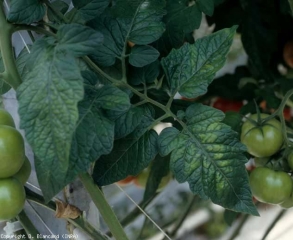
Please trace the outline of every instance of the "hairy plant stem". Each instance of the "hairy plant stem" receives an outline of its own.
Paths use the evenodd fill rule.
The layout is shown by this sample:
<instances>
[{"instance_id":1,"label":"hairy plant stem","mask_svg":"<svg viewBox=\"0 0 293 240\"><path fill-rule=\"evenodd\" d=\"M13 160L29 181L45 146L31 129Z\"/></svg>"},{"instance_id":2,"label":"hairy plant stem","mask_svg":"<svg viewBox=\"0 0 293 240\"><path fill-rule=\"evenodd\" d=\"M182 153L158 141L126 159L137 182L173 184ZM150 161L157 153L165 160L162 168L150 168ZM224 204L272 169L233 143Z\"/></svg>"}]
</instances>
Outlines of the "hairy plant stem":
<instances>
[{"instance_id":1,"label":"hairy plant stem","mask_svg":"<svg viewBox=\"0 0 293 240\"><path fill-rule=\"evenodd\" d=\"M81 215L79 218L73 219L68 218L65 220L71 223L71 224L88 234L92 239L97 240L107 240L108 238L99 232L94 229ZM46 203L43 197L25 187L27 199L28 200L42 206L51 211L55 212L56 210L56 204L53 202Z\"/></svg>"},{"instance_id":2,"label":"hairy plant stem","mask_svg":"<svg viewBox=\"0 0 293 240\"><path fill-rule=\"evenodd\" d=\"M284 140L286 147L290 147L291 145L291 143L288 138L286 128L286 124L283 113L285 107L287 102L292 95L293 93L293 89L290 89L285 95L280 105L277 110L268 117L262 120L263 123L269 121L269 120L275 118L273 117L279 116L281 123L282 127L282 131Z\"/></svg>"},{"instance_id":3,"label":"hairy plant stem","mask_svg":"<svg viewBox=\"0 0 293 240\"><path fill-rule=\"evenodd\" d=\"M271 224L270 224L268 228L265 232L261 240L265 240L267 236L268 236L271 231L275 226L277 223L283 216L286 212L286 209L282 209L279 213L275 218Z\"/></svg>"},{"instance_id":4,"label":"hairy plant stem","mask_svg":"<svg viewBox=\"0 0 293 240\"><path fill-rule=\"evenodd\" d=\"M1 0L0 3L1 3L0 10L0 48L4 66L5 70L2 74L2 76L5 82L6 82L12 87L16 90L21 83L21 79L18 71L16 66L11 39L13 31L13 25L7 22L3 7L3 0Z\"/></svg>"},{"instance_id":5,"label":"hairy plant stem","mask_svg":"<svg viewBox=\"0 0 293 240\"><path fill-rule=\"evenodd\" d=\"M245 224L248 219L250 215L247 214L243 216L240 222L232 234L228 240L234 240L239 234L241 230Z\"/></svg>"},{"instance_id":6,"label":"hairy plant stem","mask_svg":"<svg viewBox=\"0 0 293 240\"><path fill-rule=\"evenodd\" d=\"M21 224L25 230L25 231L29 237L29 239L35 239L35 240L39 239L43 239L38 236L39 233L28 217L24 211L21 211L17 217L18 220Z\"/></svg>"},{"instance_id":7,"label":"hairy plant stem","mask_svg":"<svg viewBox=\"0 0 293 240\"><path fill-rule=\"evenodd\" d=\"M87 191L90 195L94 203L98 209L101 215L108 226L111 232L116 239L123 240L128 240L128 238L125 233L121 225L112 209L105 198L104 195L97 185L93 182L93 180L89 174L88 173L84 173L79 175L80 179Z\"/></svg>"}]
</instances>

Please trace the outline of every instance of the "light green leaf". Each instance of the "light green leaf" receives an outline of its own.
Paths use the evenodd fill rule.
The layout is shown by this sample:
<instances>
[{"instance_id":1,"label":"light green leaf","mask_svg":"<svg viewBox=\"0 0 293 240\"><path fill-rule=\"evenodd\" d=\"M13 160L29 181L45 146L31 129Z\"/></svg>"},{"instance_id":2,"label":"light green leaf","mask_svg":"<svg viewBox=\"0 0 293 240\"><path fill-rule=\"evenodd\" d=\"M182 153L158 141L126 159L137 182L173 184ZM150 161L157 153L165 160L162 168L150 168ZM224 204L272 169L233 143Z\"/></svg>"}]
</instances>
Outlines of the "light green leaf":
<instances>
[{"instance_id":1,"label":"light green leaf","mask_svg":"<svg viewBox=\"0 0 293 240\"><path fill-rule=\"evenodd\" d=\"M75 23L71 24L67 24L63 25L59 28L57 33L58 43L58 50L67 50L73 54L77 57L88 55L95 51L103 42L103 35L91 28L78 24Z\"/></svg>"},{"instance_id":2,"label":"light green leaf","mask_svg":"<svg viewBox=\"0 0 293 240\"><path fill-rule=\"evenodd\" d=\"M236 26L229 29L224 29L201 39L197 40L194 44L185 44L179 49L173 49L167 57L163 58L161 62L169 84L171 93L174 94L179 91L182 96L189 98L194 98L206 93L208 85L212 82L216 72L222 68L226 60L226 56L231 46L236 29Z\"/></svg>"},{"instance_id":3,"label":"light green leaf","mask_svg":"<svg viewBox=\"0 0 293 240\"><path fill-rule=\"evenodd\" d=\"M7 18L9 22L17 23L22 24L30 24L34 22L36 22L42 19L45 14L46 9L45 6L41 1L37 0L11 0L9 13Z\"/></svg>"},{"instance_id":4,"label":"light green leaf","mask_svg":"<svg viewBox=\"0 0 293 240\"><path fill-rule=\"evenodd\" d=\"M74 14L73 19L77 19L79 18L86 22L91 20L103 13L110 3L110 1L108 0L74 0L72 1L75 8L74 10Z\"/></svg>"},{"instance_id":5,"label":"light green leaf","mask_svg":"<svg viewBox=\"0 0 293 240\"><path fill-rule=\"evenodd\" d=\"M129 63L134 66L137 67L143 67L157 60L160 54L156 49L150 46L146 45L147 46L134 46L131 50L129 58Z\"/></svg>"},{"instance_id":6,"label":"light green leaf","mask_svg":"<svg viewBox=\"0 0 293 240\"><path fill-rule=\"evenodd\" d=\"M143 67L137 68L135 67L131 68L130 72L129 81L134 85L145 84L154 82L157 78L160 72L160 62L158 61L156 61L152 63Z\"/></svg>"},{"instance_id":7,"label":"light green leaf","mask_svg":"<svg viewBox=\"0 0 293 240\"><path fill-rule=\"evenodd\" d=\"M143 117L140 123L133 132L126 137L118 140L114 142L114 147L110 154L103 156L96 161L93 173L93 177L95 181L98 185L107 185L118 181L125 178L129 175L136 175L144 169L153 160L157 153L157 140L158 134L153 130L147 130L153 121L152 117L149 112L150 111L145 109Z\"/></svg>"},{"instance_id":8,"label":"light green leaf","mask_svg":"<svg viewBox=\"0 0 293 240\"><path fill-rule=\"evenodd\" d=\"M33 46L28 64L28 73L25 74L23 82L17 91L17 96L19 103L19 112L21 120L20 127L25 130L27 139L34 151L35 155L39 160L36 169L38 177L44 196L47 200L51 199L57 192L54 183L59 181L63 183L69 164L69 156L72 137L78 118L78 113L77 104L83 97L83 81L74 57L64 51L58 52L50 42L50 39L39 39ZM38 67L35 66L37 62Z\"/></svg>"},{"instance_id":9,"label":"light green leaf","mask_svg":"<svg viewBox=\"0 0 293 240\"><path fill-rule=\"evenodd\" d=\"M211 199L214 203L237 212L243 212L255 215L259 215L252 201L252 195L249 186L248 175L245 166L247 159L243 154L246 150L245 146L237 140L237 134L229 127L221 122L225 115L220 111L204 105L198 104L194 104L186 109L186 117L187 121L181 132L174 128L168 128L163 130L158 139L159 151L164 156L171 152L171 160L170 167L174 175L179 183L188 182L192 192L199 195L204 199Z\"/></svg>"}]
</instances>

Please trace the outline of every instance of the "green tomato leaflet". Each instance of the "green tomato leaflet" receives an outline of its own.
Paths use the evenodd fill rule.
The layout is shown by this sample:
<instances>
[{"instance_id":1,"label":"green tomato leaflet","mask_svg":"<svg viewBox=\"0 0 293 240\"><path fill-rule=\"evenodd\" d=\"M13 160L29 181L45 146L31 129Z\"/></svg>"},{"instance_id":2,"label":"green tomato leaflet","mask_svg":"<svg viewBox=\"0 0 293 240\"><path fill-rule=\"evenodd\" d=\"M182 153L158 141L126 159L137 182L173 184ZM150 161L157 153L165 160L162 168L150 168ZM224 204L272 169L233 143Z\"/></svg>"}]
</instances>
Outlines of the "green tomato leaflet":
<instances>
[{"instance_id":1,"label":"green tomato leaflet","mask_svg":"<svg viewBox=\"0 0 293 240\"><path fill-rule=\"evenodd\" d=\"M277 119L271 119L263 124L262 126L257 126L252 122L248 120L243 124L241 134L241 142L247 146L247 149L250 154L256 157L268 157L276 153L281 147L283 143L283 138L281 124ZM251 120L257 121L257 114L255 114L250 117ZM269 116L268 114L261 114L261 120Z\"/></svg>"},{"instance_id":2,"label":"green tomato leaflet","mask_svg":"<svg viewBox=\"0 0 293 240\"><path fill-rule=\"evenodd\" d=\"M251 172L249 179L252 193L257 200L264 203L275 204L279 204L283 202L291 196L293 184L291 178L287 173L280 171L275 171L268 168L262 167L258 167Z\"/></svg>"}]
</instances>

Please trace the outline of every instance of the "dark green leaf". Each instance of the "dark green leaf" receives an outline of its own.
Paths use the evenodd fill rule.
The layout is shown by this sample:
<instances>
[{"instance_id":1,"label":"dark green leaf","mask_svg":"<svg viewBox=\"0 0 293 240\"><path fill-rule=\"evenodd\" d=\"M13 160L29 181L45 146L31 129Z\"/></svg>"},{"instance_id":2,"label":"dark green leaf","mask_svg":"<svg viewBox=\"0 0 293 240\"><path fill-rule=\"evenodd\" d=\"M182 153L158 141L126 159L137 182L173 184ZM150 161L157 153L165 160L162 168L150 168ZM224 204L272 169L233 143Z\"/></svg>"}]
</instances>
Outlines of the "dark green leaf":
<instances>
[{"instance_id":1,"label":"dark green leaf","mask_svg":"<svg viewBox=\"0 0 293 240\"><path fill-rule=\"evenodd\" d=\"M57 0L51 3L51 4L54 8L59 10L62 14L65 14L67 11L69 7L69 6L66 2L59 0ZM61 22L60 18L57 16L55 14L51 9L52 8L48 8L47 10L47 14L50 21L53 22L57 22L57 23Z\"/></svg>"},{"instance_id":2,"label":"dark green leaf","mask_svg":"<svg viewBox=\"0 0 293 240\"><path fill-rule=\"evenodd\" d=\"M31 48L31 45L28 45L28 48L24 47L18 56L16 60L16 62L17 68L21 77L23 77L24 76L26 71L25 72L25 68L28 58L29 60L30 54L29 52Z\"/></svg>"},{"instance_id":3,"label":"dark green leaf","mask_svg":"<svg viewBox=\"0 0 293 240\"><path fill-rule=\"evenodd\" d=\"M149 111L145 109L143 117L140 123L133 132L126 137L118 140L114 142L114 147L110 154L102 157L96 161L93 173L93 177L95 181L98 185L107 185L118 181L125 178L129 175L136 175L149 165L150 161L153 160L157 153L157 138L158 136L156 132L152 130L149 131L148 128L153 122L152 116Z\"/></svg>"},{"instance_id":4,"label":"dark green leaf","mask_svg":"<svg viewBox=\"0 0 293 240\"><path fill-rule=\"evenodd\" d=\"M159 61L155 61L155 62L140 68L136 68L136 67L131 68L130 73L129 81L134 85L145 84L154 82L157 78L159 74L160 70L160 65Z\"/></svg>"},{"instance_id":5,"label":"dark green leaf","mask_svg":"<svg viewBox=\"0 0 293 240\"><path fill-rule=\"evenodd\" d=\"M293 0L288 0L290 7L291 11L291 15L293 15Z\"/></svg>"},{"instance_id":6,"label":"dark green leaf","mask_svg":"<svg viewBox=\"0 0 293 240\"><path fill-rule=\"evenodd\" d=\"M143 67L157 60L160 54L156 49L150 46L146 45L147 46L134 46L131 50L131 52L129 58L129 63L134 66L137 67Z\"/></svg>"},{"instance_id":7,"label":"dark green leaf","mask_svg":"<svg viewBox=\"0 0 293 240\"><path fill-rule=\"evenodd\" d=\"M37 0L11 0L9 13L7 18L9 22L24 24L30 24L34 22L36 22L42 19L45 14L46 9L44 4L41 1Z\"/></svg>"},{"instance_id":8,"label":"dark green leaf","mask_svg":"<svg viewBox=\"0 0 293 240\"><path fill-rule=\"evenodd\" d=\"M73 54L77 57L88 55L95 51L102 44L103 40L103 35L100 33L88 27L78 24L74 23L72 24L67 24L63 25L58 29L57 36L59 42L58 47L59 50L67 50Z\"/></svg>"},{"instance_id":9,"label":"dark green leaf","mask_svg":"<svg viewBox=\"0 0 293 240\"><path fill-rule=\"evenodd\" d=\"M231 111L225 113L225 118L223 119L223 123L231 127L231 129L240 134L241 129L242 117L239 113Z\"/></svg>"},{"instance_id":10,"label":"dark green leaf","mask_svg":"<svg viewBox=\"0 0 293 240\"><path fill-rule=\"evenodd\" d=\"M165 29L165 25L162 21L162 17L166 12L164 9L165 5L165 1L157 0L117 0L115 5L112 10L115 16L119 17L119 19L128 19L132 20L128 25L128 38L127 40L139 45L143 45L151 43L157 40L161 36Z\"/></svg>"},{"instance_id":11,"label":"dark green leaf","mask_svg":"<svg viewBox=\"0 0 293 240\"><path fill-rule=\"evenodd\" d=\"M199 4L197 2L191 5L189 0L183 0L181 1L167 1L167 14L165 18L164 17L164 21L166 24L168 29L172 30L173 29L180 30L185 33L188 33L198 28L199 28L201 22L202 14L199 8Z\"/></svg>"},{"instance_id":12,"label":"dark green leaf","mask_svg":"<svg viewBox=\"0 0 293 240\"><path fill-rule=\"evenodd\" d=\"M164 157L162 157L158 154L153 161L151 165L151 168L148 179L144 194L144 200L147 201L147 200L152 198L156 193L163 178L169 174L169 170L170 156Z\"/></svg>"},{"instance_id":13,"label":"dark green leaf","mask_svg":"<svg viewBox=\"0 0 293 240\"><path fill-rule=\"evenodd\" d=\"M274 76L277 71L277 63L273 63L278 49L278 44L279 38L278 29L280 28L279 24L274 20L279 18L276 6L274 2L267 2L269 1L260 2L252 0L247 0L245 7L245 14L242 21L242 35L241 35L244 48L249 57L249 61L253 74L258 77L263 78L267 81L273 81L275 77Z\"/></svg>"},{"instance_id":14,"label":"dark green leaf","mask_svg":"<svg viewBox=\"0 0 293 240\"><path fill-rule=\"evenodd\" d=\"M27 139L34 151L35 155L39 160L36 169L44 196L48 200L52 198L57 192L54 183L59 181L63 183L69 164L69 156L72 137L78 117L77 103L83 98L83 81L74 57L64 51L58 52L50 42L50 39L42 39L35 42L28 60L28 72L24 77L24 81L17 91L17 96L19 103L19 112L21 120L20 127L25 130ZM35 66L37 62L38 67Z\"/></svg>"},{"instance_id":15,"label":"dark green leaf","mask_svg":"<svg viewBox=\"0 0 293 240\"><path fill-rule=\"evenodd\" d=\"M213 15L214 9L214 0L198 0L197 2L199 5L199 9L200 7L201 11L210 16Z\"/></svg>"},{"instance_id":16,"label":"dark green leaf","mask_svg":"<svg viewBox=\"0 0 293 240\"><path fill-rule=\"evenodd\" d=\"M110 66L114 64L117 58L121 57L125 42L127 31L124 24L121 24L116 20L105 14L101 15L103 16L98 17L93 20L89 22L89 26L102 33L104 37L104 43L98 48L96 50L91 56L95 62L102 66ZM109 25L111 27L109 30Z\"/></svg>"},{"instance_id":17,"label":"dark green leaf","mask_svg":"<svg viewBox=\"0 0 293 240\"><path fill-rule=\"evenodd\" d=\"M72 13L70 17L73 22L76 22L75 20L81 20L77 22L81 21L87 22L93 19L103 13L104 11L108 6L110 2L109 0L72 0L73 4L75 8L71 10Z\"/></svg>"},{"instance_id":18,"label":"dark green leaf","mask_svg":"<svg viewBox=\"0 0 293 240\"><path fill-rule=\"evenodd\" d=\"M226 223L230 226L232 225L232 224L239 214L239 213L226 209L225 208L224 215L224 219Z\"/></svg>"},{"instance_id":19,"label":"dark green leaf","mask_svg":"<svg viewBox=\"0 0 293 240\"><path fill-rule=\"evenodd\" d=\"M135 130L135 129L140 123L143 117L143 109L138 107L133 107L123 114L117 116L113 114L113 112L107 114L109 118L115 121L115 139L123 138Z\"/></svg>"},{"instance_id":20,"label":"dark green leaf","mask_svg":"<svg viewBox=\"0 0 293 240\"><path fill-rule=\"evenodd\" d=\"M270 108L277 109L281 103L281 99L276 96L275 93L274 89L271 87L267 87L265 88L256 90L256 95L262 97L266 102L268 108Z\"/></svg>"},{"instance_id":21,"label":"dark green leaf","mask_svg":"<svg viewBox=\"0 0 293 240\"><path fill-rule=\"evenodd\" d=\"M226 56L231 46L236 29L236 26L229 29L224 29L208 36L200 39L195 42L195 44L185 44L180 49L176 50L173 49L167 57L162 59L162 65L166 74L167 79L170 89L172 95L179 91L182 96L189 98L194 98L206 93L208 85L212 82L216 72L223 66L226 60Z\"/></svg>"},{"instance_id":22,"label":"dark green leaf","mask_svg":"<svg viewBox=\"0 0 293 240\"><path fill-rule=\"evenodd\" d=\"M220 111L204 105L198 104L194 104L187 108L186 113L187 124L183 126L182 133L174 128L167 128L163 130L158 139L159 151L164 156L171 153L171 160L170 167L174 175L179 183L188 182L191 190L194 194L198 194L204 199L210 199L215 203L232 210L257 215L259 215L252 201L252 195L249 186L248 175L246 171L245 164L247 160L243 154L247 148L237 140L237 134L229 127L221 122L224 118L224 114Z\"/></svg>"}]
</instances>

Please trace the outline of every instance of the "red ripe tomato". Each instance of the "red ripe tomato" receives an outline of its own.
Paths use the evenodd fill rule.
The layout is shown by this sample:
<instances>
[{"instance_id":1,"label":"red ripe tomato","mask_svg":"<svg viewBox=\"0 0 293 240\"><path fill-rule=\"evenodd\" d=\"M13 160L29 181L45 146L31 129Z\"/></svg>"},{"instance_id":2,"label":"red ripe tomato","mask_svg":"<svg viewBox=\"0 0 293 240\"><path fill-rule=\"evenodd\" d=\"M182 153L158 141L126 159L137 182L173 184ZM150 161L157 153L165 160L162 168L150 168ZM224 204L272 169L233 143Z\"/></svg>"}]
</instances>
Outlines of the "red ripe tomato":
<instances>
[{"instance_id":1,"label":"red ripe tomato","mask_svg":"<svg viewBox=\"0 0 293 240\"><path fill-rule=\"evenodd\" d=\"M132 181L136 178L133 176L129 176L124 179L117 182L118 185L120 186L124 186L129 184L133 182Z\"/></svg>"},{"instance_id":2,"label":"red ripe tomato","mask_svg":"<svg viewBox=\"0 0 293 240\"><path fill-rule=\"evenodd\" d=\"M220 110L224 112L230 111L239 112L242 106L243 106L243 102L241 101L234 101L221 98L216 98L218 99L214 102L213 107Z\"/></svg>"}]
</instances>

